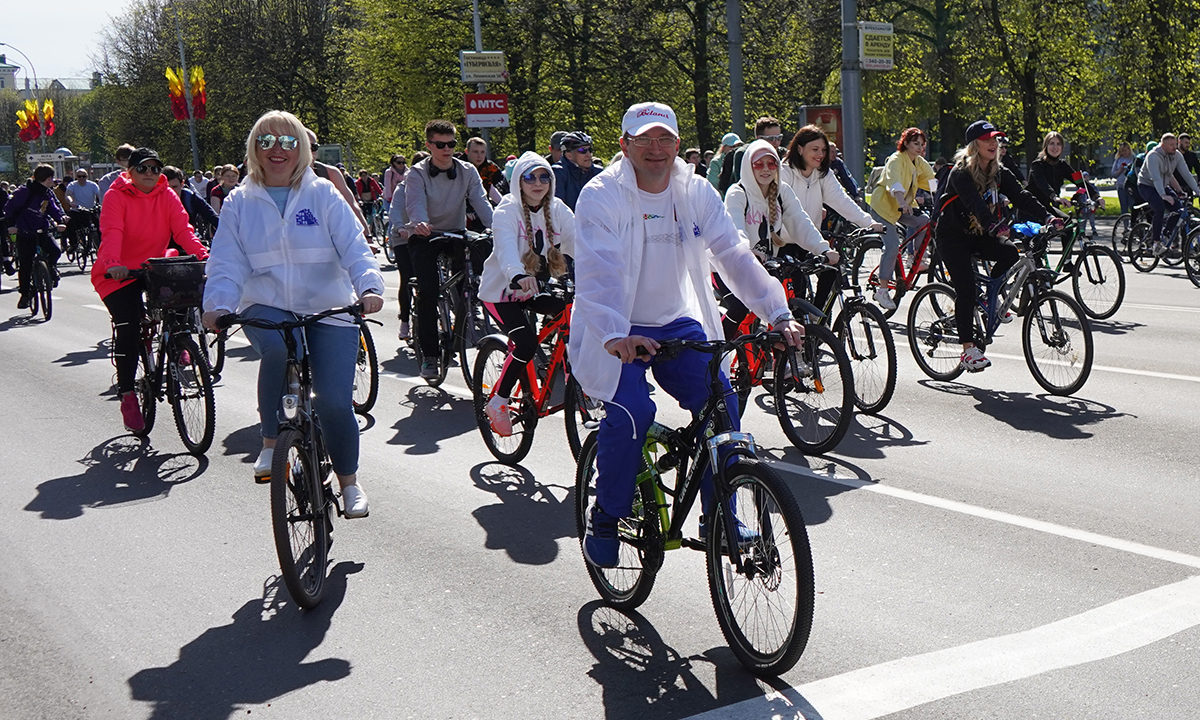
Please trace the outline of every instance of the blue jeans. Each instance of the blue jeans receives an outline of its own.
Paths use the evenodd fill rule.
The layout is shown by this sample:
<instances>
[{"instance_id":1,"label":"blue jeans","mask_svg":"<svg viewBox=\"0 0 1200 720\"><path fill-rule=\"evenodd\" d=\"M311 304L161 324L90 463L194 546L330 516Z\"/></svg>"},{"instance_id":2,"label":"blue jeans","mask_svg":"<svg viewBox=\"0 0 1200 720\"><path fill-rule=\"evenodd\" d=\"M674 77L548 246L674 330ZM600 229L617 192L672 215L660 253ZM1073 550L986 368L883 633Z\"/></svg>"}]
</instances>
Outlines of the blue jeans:
<instances>
[{"instance_id":1,"label":"blue jeans","mask_svg":"<svg viewBox=\"0 0 1200 720\"><path fill-rule=\"evenodd\" d=\"M892 280L901 240L897 231L897 226L895 222L889 222L872 209L871 214L874 219L884 225L884 229L882 237L884 246L878 272L879 286L886 289L888 283Z\"/></svg>"},{"instance_id":2,"label":"blue jeans","mask_svg":"<svg viewBox=\"0 0 1200 720\"><path fill-rule=\"evenodd\" d=\"M605 403L606 416L600 425L598 438L596 491L597 502L606 513L615 517L628 517L632 511L632 502L646 433L655 418L656 404L650 399L645 370L652 369L657 384L679 402L680 406L695 415L709 398L708 354L688 349L670 360L639 360L623 365L617 390L612 401ZM702 341L707 338L700 323L689 318L681 318L663 327L632 326L629 335L641 335L656 340L679 338ZM732 429L740 428L736 396L729 396L727 407ZM701 485L704 506L713 493L710 476ZM722 371L721 382L727 394L731 391L729 382Z\"/></svg>"},{"instance_id":3,"label":"blue jeans","mask_svg":"<svg viewBox=\"0 0 1200 720\"><path fill-rule=\"evenodd\" d=\"M1125 186L1125 181L1124 177L1117 178L1117 194L1120 206L1121 215L1131 212L1132 205L1130 195Z\"/></svg>"},{"instance_id":4,"label":"blue jeans","mask_svg":"<svg viewBox=\"0 0 1200 720\"><path fill-rule=\"evenodd\" d=\"M357 471L359 452L359 429L353 410L353 388L359 343L359 330L356 326L333 325L318 322L305 329L313 384L313 405L319 417L324 438L335 472L340 475L350 475ZM245 332L253 347L261 356L257 393L262 436L270 440L279 435L279 416L285 381L287 351L283 336L279 331L246 327ZM296 320L294 313L263 305L252 305L244 312L246 316L279 322ZM304 347L301 343L299 349L302 355Z\"/></svg>"},{"instance_id":5,"label":"blue jeans","mask_svg":"<svg viewBox=\"0 0 1200 720\"><path fill-rule=\"evenodd\" d=\"M1174 210L1180 208L1180 199L1173 189L1168 187L1165 192L1175 199L1174 205L1168 206L1153 186L1139 185L1139 191L1144 201L1149 204L1152 215L1151 237L1154 242L1163 242L1164 216L1168 208ZM1169 231L1173 229L1177 216L1172 219L1171 227L1165 228Z\"/></svg>"}]
</instances>

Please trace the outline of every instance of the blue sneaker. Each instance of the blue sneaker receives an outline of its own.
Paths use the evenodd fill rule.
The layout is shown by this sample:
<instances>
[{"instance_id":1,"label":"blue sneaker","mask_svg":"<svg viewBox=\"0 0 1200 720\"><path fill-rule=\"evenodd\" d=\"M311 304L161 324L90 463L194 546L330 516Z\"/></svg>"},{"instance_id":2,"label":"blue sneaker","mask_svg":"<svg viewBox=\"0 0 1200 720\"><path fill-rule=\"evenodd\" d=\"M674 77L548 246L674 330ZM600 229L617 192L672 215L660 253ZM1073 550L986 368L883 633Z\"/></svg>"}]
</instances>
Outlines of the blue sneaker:
<instances>
[{"instance_id":1,"label":"blue sneaker","mask_svg":"<svg viewBox=\"0 0 1200 720\"><path fill-rule=\"evenodd\" d=\"M745 526L743 522L739 519L735 519L737 530L739 547L743 548L758 541L761 537L760 533ZM706 541L708 533L706 522L706 516L701 516L699 524L699 535L701 541Z\"/></svg>"},{"instance_id":2,"label":"blue sneaker","mask_svg":"<svg viewBox=\"0 0 1200 720\"><path fill-rule=\"evenodd\" d=\"M618 519L607 514L594 502L587 511L587 521L583 546L583 553L587 561L596 567L607 568L615 568L618 564L619 548L620 542L617 535L617 527Z\"/></svg>"}]
</instances>

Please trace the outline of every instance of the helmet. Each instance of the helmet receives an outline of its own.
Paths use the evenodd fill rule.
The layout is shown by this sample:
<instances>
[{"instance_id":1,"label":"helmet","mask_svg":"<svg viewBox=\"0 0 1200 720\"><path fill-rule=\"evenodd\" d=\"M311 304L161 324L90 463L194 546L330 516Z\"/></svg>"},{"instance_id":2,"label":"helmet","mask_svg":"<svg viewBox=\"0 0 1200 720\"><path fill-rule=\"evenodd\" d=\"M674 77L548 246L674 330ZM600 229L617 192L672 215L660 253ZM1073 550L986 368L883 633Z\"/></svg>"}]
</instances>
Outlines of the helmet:
<instances>
[{"instance_id":1,"label":"helmet","mask_svg":"<svg viewBox=\"0 0 1200 720\"><path fill-rule=\"evenodd\" d=\"M593 141L592 137L583 131L575 131L568 134L562 138L561 143L562 150L567 151L573 151L580 147L592 145Z\"/></svg>"}]
</instances>

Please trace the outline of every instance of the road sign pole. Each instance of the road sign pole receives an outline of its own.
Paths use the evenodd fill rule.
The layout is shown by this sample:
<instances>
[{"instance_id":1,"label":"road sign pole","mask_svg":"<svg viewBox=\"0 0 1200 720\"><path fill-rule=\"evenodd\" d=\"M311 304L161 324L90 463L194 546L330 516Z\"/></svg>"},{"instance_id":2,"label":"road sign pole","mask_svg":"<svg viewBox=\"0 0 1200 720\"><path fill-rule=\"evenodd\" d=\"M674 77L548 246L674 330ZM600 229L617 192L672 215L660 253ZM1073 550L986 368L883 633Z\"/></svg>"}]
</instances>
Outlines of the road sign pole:
<instances>
[{"instance_id":1,"label":"road sign pole","mask_svg":"<svg viewBox=\"0 0 1200 720\"><path fill-rule=\"evenodd\" d=\"M481 22L478 3L478 0L473 0L473 12L474 32L475 46L476 52L483 52L481 32ZM491 153L490 130L486 127L481 130L481 137L487 145L488 152ZM485 94L487 91L486 83L478 83L477 90L479 94Z\"/></svg>"},{"instance_id":2,"label":"road sign pole","mask_svg":"<svg viewBox=\"0 0 1200 720\"><path fill-rule=\"evenodd\" d=\"M861 187L865 169L865 134L863 121L861 71L859 56L859 36L857 24L857 0L841 0L842 22L842 54L841 87L842 113L845 164L852 177Z\"/></svg>"}]
</instances>

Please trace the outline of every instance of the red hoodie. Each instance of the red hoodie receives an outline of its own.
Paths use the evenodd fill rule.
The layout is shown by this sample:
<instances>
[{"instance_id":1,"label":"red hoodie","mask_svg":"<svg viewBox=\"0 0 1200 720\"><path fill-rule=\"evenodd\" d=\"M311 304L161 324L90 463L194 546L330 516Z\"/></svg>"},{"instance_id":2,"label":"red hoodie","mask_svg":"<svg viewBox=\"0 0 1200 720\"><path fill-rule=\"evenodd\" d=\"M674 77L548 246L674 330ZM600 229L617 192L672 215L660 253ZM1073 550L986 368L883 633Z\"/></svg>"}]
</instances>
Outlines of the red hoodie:
<instances>
[{"instance_id":1,"label":"red hoodie","mask_svg":"<svg viewBox=\"0 0 1200 720\"><path fill-rule=\"evenodd\" d=\"M203 259L207 257L207 250L196 238L181 201L168 186L165 175L160 175L152 192L144 193L135 186L126 173L122 173L112 184L104 197L100 221L102 241L91 274L93 286L102 298L133 281L127 280L121 281L105 278L104 274L114 265L134 269L139 268L147 259L163 257L172 239L187 252Z\"/></svg>"}]
</instances>

